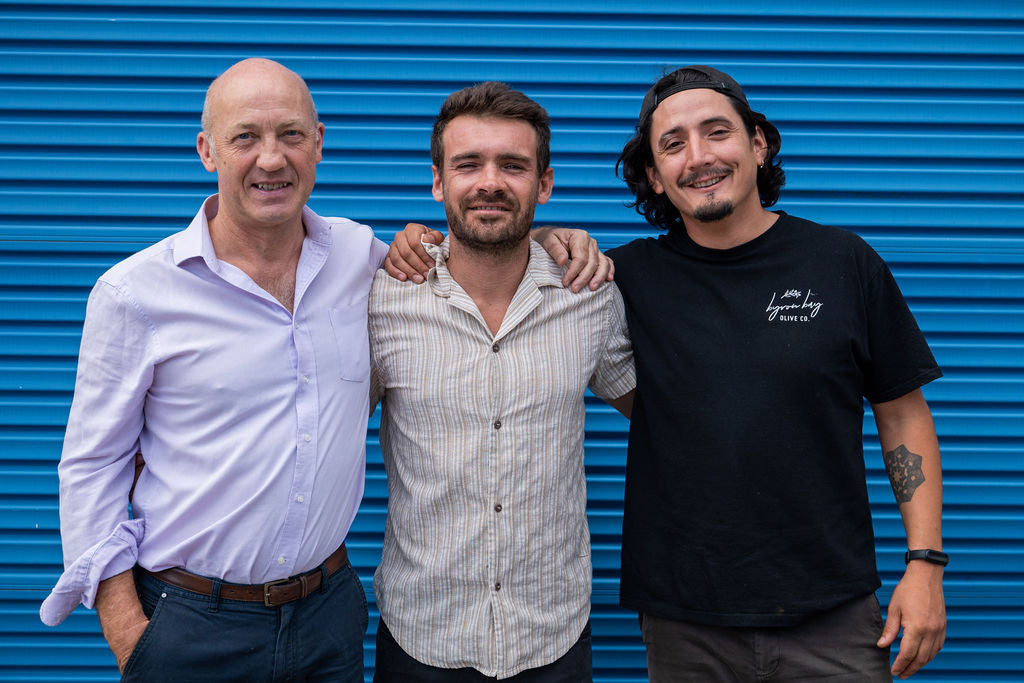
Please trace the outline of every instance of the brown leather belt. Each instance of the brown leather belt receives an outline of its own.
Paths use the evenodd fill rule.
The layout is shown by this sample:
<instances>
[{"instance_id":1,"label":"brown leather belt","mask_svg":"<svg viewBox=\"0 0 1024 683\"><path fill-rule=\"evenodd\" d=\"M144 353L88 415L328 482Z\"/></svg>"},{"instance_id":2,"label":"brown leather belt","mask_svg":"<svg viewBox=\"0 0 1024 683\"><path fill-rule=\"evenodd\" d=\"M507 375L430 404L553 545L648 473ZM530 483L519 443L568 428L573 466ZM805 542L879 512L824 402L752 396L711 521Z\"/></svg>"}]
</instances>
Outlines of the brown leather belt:
<instances>
[{"instance_id":1,"label":"brown leather belt","mask_svg":"<svg viewBox=\"0 0 1024 683\"><path fill-rule=\"evenodd\" d=\"M261 602L268 607L278 606L304 598L321 587L322 570L318 567L297 576L255 585L247 585L222 582L219 595L224 599L251 602ZM169 568L155 573L140 567L144 572L161 581L192 592L208 596L213 595L214 581L179 568ZM322 563L330 577L347 562L347 549L343 544Z\"/></svg>"}]
</instances>

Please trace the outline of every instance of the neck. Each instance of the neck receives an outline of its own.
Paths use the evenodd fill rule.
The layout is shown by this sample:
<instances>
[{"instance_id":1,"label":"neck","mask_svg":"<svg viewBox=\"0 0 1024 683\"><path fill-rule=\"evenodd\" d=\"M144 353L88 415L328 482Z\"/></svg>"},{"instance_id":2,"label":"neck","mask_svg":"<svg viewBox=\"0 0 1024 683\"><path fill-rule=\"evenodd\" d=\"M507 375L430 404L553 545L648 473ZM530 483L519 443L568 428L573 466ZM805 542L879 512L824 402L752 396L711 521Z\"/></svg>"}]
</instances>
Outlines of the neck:
<instances>
[{"instance_id":1,"label":"neck","mask_svg":"<svg viewBox=\"0 0 1024 683\"><path fill-rule=\"evenodd\" d=\"M279 226L271 230L256 230L246 229L218 214L208 219L210 238L217 258L240 269L265 291L276 299L289 311L293 311L297 265L301 254L305 231L300 216L293 225Z\"/></svg>"},{"instance_id":2,"label":"neck","mask_svg":"<svg viewBox=\"0 0 1024 683\"><path fill-rule=\"evenodd\" d=\"M249 229L218 215L208 220L211 241L218 258L236 265L235 261L270 264L280 263L293 257L297 260L305 235L305 230L300 217L290 225L276 227L272 230Z\"/></svg>"},{"instance_id":3,"label":"neck","mask_svg":"<svg viewBox=\"0 0 1024 683\"><path fill-rule=\"evenodd\" d=\"M498 254L479 252L460 243L450 234L447 267L452 277L474 301L493 335L497 333L508 307L524 276L529 259L530 249L528 237L508 251Z\"/></svg>"},{"instance_id":4,"label":"neck","mask_svg":"<svg viewBox=\"0 0 1024 683\"><path fill-rule=\"evenodd\" d=\"M706 248L723 250L732 248L751 241L768 230L777 221L778 215L764 209L758 204L756 208L741 212L737 210L728 216L718 221L702 222L694 219L684 220L684 226L690 238L697 244Z\"/></svg>"}]
</instances>

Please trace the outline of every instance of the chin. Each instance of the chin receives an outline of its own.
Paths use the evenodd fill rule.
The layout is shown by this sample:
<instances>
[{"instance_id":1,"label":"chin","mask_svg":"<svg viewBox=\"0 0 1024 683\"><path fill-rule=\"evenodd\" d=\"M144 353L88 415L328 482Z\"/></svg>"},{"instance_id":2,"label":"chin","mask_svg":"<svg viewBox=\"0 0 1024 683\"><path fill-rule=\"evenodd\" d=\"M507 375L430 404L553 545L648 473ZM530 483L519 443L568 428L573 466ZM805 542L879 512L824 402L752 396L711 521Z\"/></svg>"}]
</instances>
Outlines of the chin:
<instances>
[{"instance_id":1,"label":"chin","mask_svg":"<svg viewBox=\"0 0 1024 683\"><path fill-rule=\"evenodd\" d=\"M706 223L719 221L729 216L734 212L735 208L734 204L727 200L709 202L697 208L694 212L693 216L695 220Z\"/></svg>"}]
</instances>

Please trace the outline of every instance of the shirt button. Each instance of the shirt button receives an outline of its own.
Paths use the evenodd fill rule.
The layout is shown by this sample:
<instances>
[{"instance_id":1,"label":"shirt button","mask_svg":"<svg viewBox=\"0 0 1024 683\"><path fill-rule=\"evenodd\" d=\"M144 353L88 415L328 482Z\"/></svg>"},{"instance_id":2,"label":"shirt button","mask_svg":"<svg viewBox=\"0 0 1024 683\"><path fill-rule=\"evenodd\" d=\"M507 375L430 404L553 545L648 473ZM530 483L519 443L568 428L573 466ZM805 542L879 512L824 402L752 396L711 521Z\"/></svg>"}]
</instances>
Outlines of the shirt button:
<instances>
[{"instance_id":1,"label":"shirt button","mask_svg":"<svg viewBox=\"0 0 1024 683\"><path fill-rule=\"evenodd\" d=\"M496 591L500 591L501 589L501 584L500 582L496 582L495 585L495 589Z\"/></svg>"},{"instance_id":2,"label":"shirt button","mask_svg":"<svg viewBox=\"0 0 1024 683\"><path fill-rule=\"evenodd\" d=\"M496 343L492 345L492 351L496 353L500 350L500 348L499 344Z\"/></svg>"},{"instance_id":3,"label":"shirt button","mask_svg":"<svg viewBox=\"0 0 1024 683\"><path fill-rule=\"evenodd\" d=\"M286 563L286 560L284 556L282 556L278 558L277 561L279 565L282 565Z\"/></svg>"},{"instance_id":4,"label":"shirt button","mask_svg":"<svg viewBox=\"0 0 1024 683\"><path fill-rule=\"evenodd\" d=\"M496 430L501 428L502 424L501 420L495 420L493 424L494 429L496 429Z\"/></svg>"},{"instance_id":5,"label":"shirt button","mask_svg":"<svg viewBox=\"0 0 1024 683\"><path fill-rule=\"evenodd\" d=\"M300 503L304 502L304 496L301 494L300 494L296 497L296 501Z\"/></svg>"},{"instance_id":6,"label":"shirt button","mask_svg":"<svg viewBox=\"0 0 1024 683\"><path fill-rule=\"evenodd\" d=\"M307 384L311 381L310 380L309 376L305 375L302 378L303 383Z\"/></svg>"},{"instance_id":7,"label":"shirt button","mask_svg":"<svg viewBox=\"0 0 1024 683\"><path fill-rule=\"evenodd\" d=\"M503 509L501 503L497 504L494 507L495 512L501 512L502 510Z\"/></svg>"},{"instance_id":8,"label":"shirt button","mask_svg":"<svg viewBox=\"0 0 1024 683\"><path fill-rule=\"evenodd\" d=\"M311 435L307 434L304 434L303 437L302 437L305 442L310 442L311 440Z\"/></svg>"}]
</instances>

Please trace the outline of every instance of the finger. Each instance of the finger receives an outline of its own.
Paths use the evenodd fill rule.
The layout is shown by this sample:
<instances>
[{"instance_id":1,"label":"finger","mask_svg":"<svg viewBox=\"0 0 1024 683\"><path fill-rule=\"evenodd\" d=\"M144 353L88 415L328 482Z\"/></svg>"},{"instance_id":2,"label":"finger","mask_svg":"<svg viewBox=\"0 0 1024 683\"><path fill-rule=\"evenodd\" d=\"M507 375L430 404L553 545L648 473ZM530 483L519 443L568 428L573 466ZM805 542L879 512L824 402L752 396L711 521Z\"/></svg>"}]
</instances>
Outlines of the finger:
<instances>
[{"instance_id":1,"label":"finger","mask_svg":"<svg viewBox=\"0 0 1024 683\"><path fill-rule=\"evenodd\" d=\"M558 265L563 266L570 262L571 254L570 255L571 242L565 242L552 232L548 238L544 240L542 245L552 258ZM563 278L563 284L567 285L568 281Z\"/></svg>"},{"instance_id":2,"label":"finger","mask_svg":"<svg viewBox=\"0 0 1024 683\"><path fill-rule=\"evenodd\" d=\"M895 640L900 630L901 622L899 612L894 610L894 606L890 603L883 631L876 645L881 648L889 647Z\"/></svg>"},{"instance_id":3,"label":"finger","mask_svg":"<svg viewBox=\"0 0 1024 683\"><path fill-rule=\"evenodd\" d=\"M389 250L389 254L394 266L404 271L406 275L418 282L414 276L425 276L433 265L433 261L426 252L422 244L418 240L414 243L403 242L396 239Z\"/></svg>"},{"instance_id":4,"label":"finger","mask_svg":"<svg viewBox=\"0 0 1024 683\"><path fill-rule=\"evenodd\" d=\"M393 265L404 269L406 263L411 270L405 271L410 278L414 272L426 274L433 265L433 261L426 252L421 242L425 237L429 242L438 243L444 238L437 231L431 230L426 226L416 223L408 223L402 231L398 232L389 248L389 254L392 258Z\"/></svg>"},{"instance_id":5,"label":"finger","mask_svg":"<svg viewBox=\"0 0 1024 683\"><path fill-rule=\"evenodd\" d=\"M596 241L590 239L587 248L585 259L573 258L573 264L580 261L580 266L572 281L572 291L577 292L588 285L596 276L597 271L600 265L600 252L596 245Z\"/></svg>"},{"instance_id":6,"label":"finger","mask_svg":"<svg viewBox=\"0 0 1024 683\"><path fill-rule=\"evenodd\" d=\"M921 669L933 659L941 647L934 638L924 640L919 648L915 657L904 669L900 674L901 678L906 678L911 676Z\"/></svg>"},{"instance_id":7,"label":"finger","mask_svg":"<svg viewBox=\"0 0 1024 683\"><path fill-rule=\"evenodd\" d=\"M927 664L935 658L941 650L944 645L945 637L945 628L943 627L937 632L931 635L922 646L919 650L917 661L918 663L918 669Z\"/></svg>"},{"instance_id":8,"label":"finger","mask_svg":"<svg viewBox=\"0 0 1024 683\"><path fill-rule=\"evenodd\" d=\"M412 265L416 266L417 270L425 276L435 264L434 260L427 252L422 242L417 242L414 246L412 252ZM439 240L434 244L440 244Z\"/></svg>"},{"instance_id":9,"label":"finger","mask_svg":"<svg viewBox=\"0 0 1024 683\"><path fill-rule=\"evenodd\" d=\"M920 633L912 630L908 633L907 629L904 629L904 634L900 644L900 649L891 669L892 674L902 678L910 675L919 668L923 664L917 664L916 668L910 669L916 662L921 645L921 637Z\"/></svg>"},{"instance_id":10,"label":"finger","mask_svg":"<svg viewBox=\"0 0 1024 683\"><path fill-rule=\"evenodd\" d=\"M392 277L400 281L405 281L407 277L404 272L394 266L391 260L390 256L385 258L384 265L385 271Z\"/></svg>"},{"instance_id":11,"label":"finger","mask_svg":"<svg viewBox=\"0 0 1024 683\"><path fill-rule=\"evenodd\" d=\"M418 284L424 281L422 276L417 269L412 266L399 254L397 250L391 250L385 259L384 266L386 271L393 277L401 281L405 281L411 279Z\"/></svg>"},{"instance_id":12,"label":"finger","mask_svg":"<svg viewBox=\"0 0 1024 683\"><path fill-rule=\"evenodd\" d=\"M613 281L612 275L614 267L613 261L604 254L599 252L598 256L599 264L597 269L589 284L590 290L597 290L603 283Z\"/></svg>"}]
</instances>

